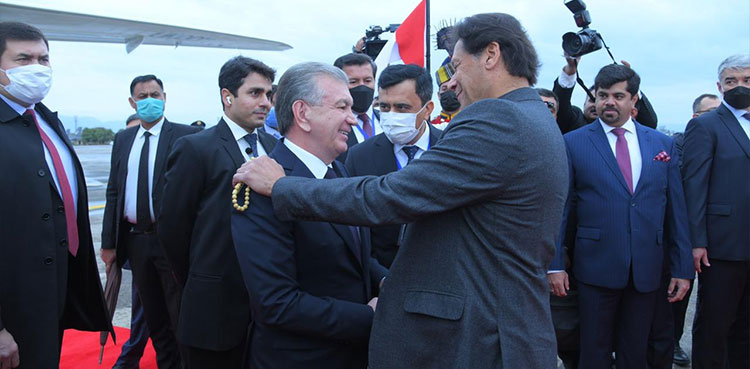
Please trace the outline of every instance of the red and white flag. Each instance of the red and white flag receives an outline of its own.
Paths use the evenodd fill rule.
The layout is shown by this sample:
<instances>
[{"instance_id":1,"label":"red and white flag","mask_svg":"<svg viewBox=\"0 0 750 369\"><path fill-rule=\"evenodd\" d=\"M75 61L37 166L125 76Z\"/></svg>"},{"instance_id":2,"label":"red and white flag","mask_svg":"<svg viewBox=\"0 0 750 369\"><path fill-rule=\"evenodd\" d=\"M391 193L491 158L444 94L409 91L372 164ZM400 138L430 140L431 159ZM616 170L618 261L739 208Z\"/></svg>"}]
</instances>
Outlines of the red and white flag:
<instances>
[{"instance_id":1,"label":"red and white flag","mask_svg":"<svg viewBox=\"0 0 750 369\"><path fill-rule=\"evenodd\" d=\"M421 0L417 6L401 24L395 32L395 40L389 40L376 59L376 63L379 71L391 64L414 64L425 67L426 7L426 0Z\"/></svg>"}]
</instances>

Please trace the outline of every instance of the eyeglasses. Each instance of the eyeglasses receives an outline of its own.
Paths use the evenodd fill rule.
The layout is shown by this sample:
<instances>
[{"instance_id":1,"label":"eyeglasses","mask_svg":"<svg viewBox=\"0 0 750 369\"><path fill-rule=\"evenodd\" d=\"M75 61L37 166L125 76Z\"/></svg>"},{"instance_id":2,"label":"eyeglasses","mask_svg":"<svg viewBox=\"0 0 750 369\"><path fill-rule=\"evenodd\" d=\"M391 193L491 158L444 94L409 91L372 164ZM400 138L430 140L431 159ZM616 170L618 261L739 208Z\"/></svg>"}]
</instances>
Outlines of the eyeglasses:
<instances>
[{"instance_id":1,"label":"eyeglasses","mask_svg":"<svg viewBox=\"0 0 750 369\"><path fill-rule=\"evenodd\" d=\"M556 107L554 103L549 101L543 101L544 103L553 114L556 112Z\"/></svg>"}]
</instances>

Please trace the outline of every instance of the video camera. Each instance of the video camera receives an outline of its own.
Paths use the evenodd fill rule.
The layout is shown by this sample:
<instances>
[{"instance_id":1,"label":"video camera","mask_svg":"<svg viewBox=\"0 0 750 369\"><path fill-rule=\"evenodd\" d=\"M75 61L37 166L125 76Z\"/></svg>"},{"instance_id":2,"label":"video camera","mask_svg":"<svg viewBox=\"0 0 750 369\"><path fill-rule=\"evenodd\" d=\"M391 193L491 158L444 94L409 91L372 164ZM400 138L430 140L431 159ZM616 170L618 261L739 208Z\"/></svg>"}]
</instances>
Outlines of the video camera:
<instances>
[{"instance_id":1,"label":"video camera","mask_svg":"<svg viewBox=\"0 0 750 369\"><path fill-rule=\"evenodd\" d=\"M380 26L370 26L370 28L366 30L365 43L363 50L363 52L375 60L387 42L387 40L383 40L379 37L382 33L389 32L394 33L401 24L390 24L389 26L384 28Z\"/></svg>"},{"instance_id":2,"label":"video camera","mask_svg":"<svg viewBox=\"0 0 750 369\"><path fill-rule=\"evenodd\" d=\"M585 3L581 0L572 0L565 3L565 5L574 15L577 26L583 28L577 33L571 32L565 33L562 37L562 46L564 51L571 57L578 57L592 52L602 48L602 39L600 34L595 30L588 28L591 22L591 17L589 13L586 9Z\"/></svg>"}]
</instances>

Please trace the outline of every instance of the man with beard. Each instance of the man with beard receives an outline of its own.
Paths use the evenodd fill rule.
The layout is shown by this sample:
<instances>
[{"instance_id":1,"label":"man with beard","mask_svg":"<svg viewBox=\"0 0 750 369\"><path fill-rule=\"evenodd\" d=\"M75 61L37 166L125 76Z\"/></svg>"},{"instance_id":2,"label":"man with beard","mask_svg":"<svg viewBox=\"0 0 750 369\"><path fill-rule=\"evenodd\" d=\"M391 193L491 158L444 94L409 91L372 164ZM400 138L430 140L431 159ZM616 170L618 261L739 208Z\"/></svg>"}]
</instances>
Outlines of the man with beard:
<instances>
[{"instance_id":1,"label":"man with beard","mask_svg":"<svg viewBox=\"0 0 750 369\"><path fill-rule=\"evenodd\" d=\"M693 260L699 275L698 299L693 332L693 368L724 368L725 356L728 361L727 368L748 368L750 347L750 229L749 225L750 212L750 54L732 56L724 60L718 68L718 89L724 98L720 106L691 120L687 126L684 139L683 174L693 246Z\"/></svg>"}]
</instances>

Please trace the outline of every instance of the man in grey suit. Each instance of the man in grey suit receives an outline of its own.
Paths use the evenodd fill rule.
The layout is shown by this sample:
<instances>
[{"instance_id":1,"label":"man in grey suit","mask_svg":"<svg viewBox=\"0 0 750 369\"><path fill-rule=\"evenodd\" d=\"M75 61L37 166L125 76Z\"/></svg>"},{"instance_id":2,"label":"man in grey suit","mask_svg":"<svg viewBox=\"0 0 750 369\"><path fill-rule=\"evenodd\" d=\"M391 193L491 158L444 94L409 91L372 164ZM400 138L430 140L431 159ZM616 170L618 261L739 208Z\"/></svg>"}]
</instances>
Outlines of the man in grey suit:
<instances>
[{"instance_id":1,"label":"man in grey suit","mask_svg":"<svg viewBox=\"0 0 750 369\"><path fill-rule=\"evenodd\" d=\"M532 86L536 81L538 57L520 23L510 15L493 13L470 16L456 25L457 42L453 58L457 70L450 83L465 109L449 124L439 141L418 160L399 171L382 176L324 180L284 177L283 169L265 156L241 167L234 180L248 183L256 193L271 195L275 214L282 220L294 219L336 222L371 226L407 222L403 243L383 287L375 315L370 342L369 366L373 369L389 368L552 368L556 366L555 341L550 314L546 269L552 259L567 191L568 173L563 139L552 116Z\"/></svg>"}]
</instances>

